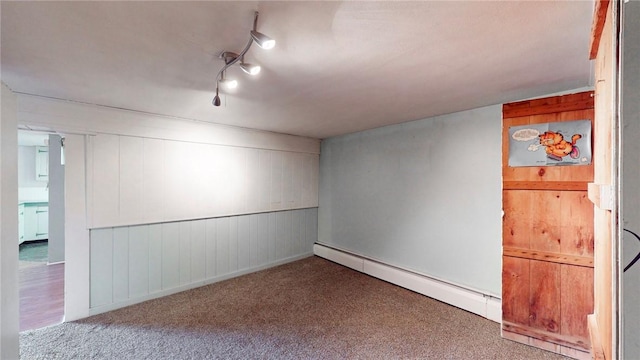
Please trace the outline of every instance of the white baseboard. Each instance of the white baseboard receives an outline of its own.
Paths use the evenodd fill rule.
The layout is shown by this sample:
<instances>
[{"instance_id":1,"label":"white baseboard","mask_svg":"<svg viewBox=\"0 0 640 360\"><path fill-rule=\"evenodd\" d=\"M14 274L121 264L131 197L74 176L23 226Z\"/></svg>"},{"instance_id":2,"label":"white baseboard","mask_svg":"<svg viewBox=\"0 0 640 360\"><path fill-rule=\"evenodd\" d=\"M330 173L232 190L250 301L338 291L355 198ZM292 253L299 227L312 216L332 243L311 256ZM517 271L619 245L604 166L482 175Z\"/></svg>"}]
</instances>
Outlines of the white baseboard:
<instances>
[{"instance_id":1,"label":"white baseboard","mask_svg":"<svg viewBox=\"0 0 640 360\"><path fill-rule=\"evenodd\" d=\"M405 288L468 311L496 322L500 323L502 315L501 308L501 300L495 297L429 277L355 255L319 244L314 244L314 254L321 257L366 274Z\"/></svg>"}]
</instances>

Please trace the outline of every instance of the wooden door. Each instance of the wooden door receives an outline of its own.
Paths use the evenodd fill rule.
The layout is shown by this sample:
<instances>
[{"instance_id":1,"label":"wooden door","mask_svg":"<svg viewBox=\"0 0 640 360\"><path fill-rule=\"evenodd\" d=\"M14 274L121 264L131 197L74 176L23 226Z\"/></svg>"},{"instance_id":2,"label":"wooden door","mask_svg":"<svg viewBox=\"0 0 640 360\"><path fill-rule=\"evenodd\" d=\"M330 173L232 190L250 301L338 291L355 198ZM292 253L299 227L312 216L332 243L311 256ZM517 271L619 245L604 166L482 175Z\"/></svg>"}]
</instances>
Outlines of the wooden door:
<instances>
[{"instance_id":1,"label":"wooden door","mask_svg":"<svg viewBox=\"0 0 640 360\"><path fill-rule=\"evenodd\" d=\"M588 183L593 181L593 165L512 167L508 166L509 150L509 128L513 126L544 123L581 120L593 120L593 91L506 104L503 107L503 211L502 335L506 338L577 358L589 358L590 343L586 316L593 312L593 261L594 247L593 206L587 195Z\"/></svg>"}]
</instances>

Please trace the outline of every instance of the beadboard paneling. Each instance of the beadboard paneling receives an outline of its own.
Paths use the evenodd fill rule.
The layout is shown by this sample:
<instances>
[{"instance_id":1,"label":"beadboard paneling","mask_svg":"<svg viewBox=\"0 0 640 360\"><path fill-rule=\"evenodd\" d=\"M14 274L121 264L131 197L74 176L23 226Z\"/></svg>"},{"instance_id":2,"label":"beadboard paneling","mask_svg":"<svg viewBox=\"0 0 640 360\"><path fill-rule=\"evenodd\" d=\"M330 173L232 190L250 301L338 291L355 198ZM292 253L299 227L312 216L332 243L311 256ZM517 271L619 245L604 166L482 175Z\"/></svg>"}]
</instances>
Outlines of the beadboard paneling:
<instances>
[{"instance_id":1,"label":"beadboard paneling","mask_svg":"<svg viewBox=\"0 0 640 360\"><path fill-rule=\"evenodd\" d=\"M216 281L310 255L317 238L317 208L308 208L275 212L155 224L95 229L91 230L91 304L92 314L105 311Z\"/></svg>"},{"instance_id":2,"label":"beadboard paneling","mask_svg":"<svg viewBox=\"0 0 640 360\"><path fill-rule=\"evenodd\" d=\"M88 175L90 228L100 228L187 220L314 207L318 206L318 189L319 155L313 154L225 146L115 135L100 134L90 137L88 143L89 171Z\"/></svg>"}]
</instances>

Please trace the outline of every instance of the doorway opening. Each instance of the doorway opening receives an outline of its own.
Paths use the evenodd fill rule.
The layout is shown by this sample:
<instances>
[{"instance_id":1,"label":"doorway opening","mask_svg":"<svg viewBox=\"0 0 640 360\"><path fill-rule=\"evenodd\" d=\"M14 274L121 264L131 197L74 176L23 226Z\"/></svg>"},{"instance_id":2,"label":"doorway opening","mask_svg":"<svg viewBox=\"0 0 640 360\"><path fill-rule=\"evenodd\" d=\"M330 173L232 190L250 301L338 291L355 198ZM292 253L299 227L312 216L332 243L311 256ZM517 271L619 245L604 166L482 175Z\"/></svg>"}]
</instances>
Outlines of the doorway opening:
<instances>
[{"instance_id":1,"label":"doorway opening","mask_svg":"<svg viewBox=\"0 0 640 360\"><path fill-rule=\"evenodd\" d=\"M18 164L19 264L20 331L30 330L61 323L64 317L64 165L63 138L56 134L18 129Z\"/></svg>"}]
</instances>

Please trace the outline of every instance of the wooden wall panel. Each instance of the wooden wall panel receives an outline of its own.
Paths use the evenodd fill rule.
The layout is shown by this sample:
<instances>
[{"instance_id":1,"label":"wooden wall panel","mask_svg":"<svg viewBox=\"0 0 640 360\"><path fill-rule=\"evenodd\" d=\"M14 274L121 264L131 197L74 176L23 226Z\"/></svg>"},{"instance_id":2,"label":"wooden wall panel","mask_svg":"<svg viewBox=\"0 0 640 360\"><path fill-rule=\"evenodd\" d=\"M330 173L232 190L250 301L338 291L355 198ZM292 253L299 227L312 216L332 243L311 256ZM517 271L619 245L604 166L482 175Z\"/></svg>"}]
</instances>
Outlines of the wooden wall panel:
<instances>
[{"instance_id":1,"label":"wooden wall panel","mask_svg":"<svg viewBox=\"0 0 640 360\"><path fill-rule=\"evenodd\" d=\"M90 302L92 306L100 306L109 304L113 302L113 229L100 229L92 232L90 242L91 254L90 261L91 265L90 282Z\"/></svg>"},{"instance_id":2,"label":"wooden wall panel","mask_svg":"<svg viewBox=\"0 0 640 360\"><path fill-rule=\"evenodd\" d=\"M534 190L528 192L530 196L529 200L531 203L531 215L532 219L530 228L531 234L530 246L532 250L555 252L559 252L561 239L560 234L560 228L564 218L561 212L562 192L556 191L542 191Z\"/></svg>"},{"instance_id":3,"label":"wooden wall panel","mask_svg":"<svg viewBox=\"0 0 640 360\"><path fill-rule=\"evenodd\" d=\"M180 228L179 230L180 223L177 222L171 223L162 224L162 235L161 239L162 255L162 259L161 263L162 269L161 276L163 289L174 288L180 284L180 245L179 240Z\"/></svg>"},{"instance_id":4,"label":"wooden wall panel","mask_svg":"<svg viewBox=\"0 0 640 360\"><path fill-rule=\"evenodd\" d=\"M94 165L86 170L92 173L90 178L93 184L88 184L88 190L92 196L91 209L89 209L93 215L93 222L97 219L106 223L117 223L119 220L119 158L119 137L114 135L106 135L92 138L90 143L94 153L91 164Z\"/></svg>"},{"instance_id":5,"label":"wooden wall panel","mask_svg":"<svg viewBox=\"0 0 640 360\"><path fill-rule=\"evenodd\" d=\"M205 236L206 258L206 278L212 278L216 276L216 272L217 266L216 262L217 246L217 241L216 237L217 231L217 224L216 219L206 219Z\"/></svg>"},{"instance_id":6,"label":"wooden wall panel","mask_svg":"<svg viewBox=\"0 0 640 360\"><path fill-rule=\"evenodd\" d=\"M503 194L503 209L504 213L503 222L503 246L530 249L530 239L532 223L530 194L526 191L505 191Z\"/></svg>"},{"instance_id":7,"label":"wooden wall panel","mask_svg":"<svg viewBox=\"0 0 640 360\"><path fill-rule=\"evenodd\" d=\"M153 222L153 219L163 218L164 201L163 190L165 188L164 177L164 166L163 141L156 139L143 139L143 162L142 166L143 172L143 177L142 182L144 191L142 191L142 202L138 204L131 204L132 207L140 208L145 223Z\"/></svg>"},{"instance_id":8,"label":"wooden wall panel","mask_svg":"<svg viewBox=\"0 0 640 360\"><path fill-rule=\"evenodd\" d=\"M306 256L311 255L313 246L317 239L317 209L300 209L277 212L147 225L141 225L91 230L90 305L93 313L102 312L230 277Z\"/></svg>"},{"instance_id":9,"label":"wooden wall panel","mask_svg":"<svg viewBox=\"0 0 640 360\"><path fill-rule=\"evenodd\" d=\"M184 285L191 282L192 254L192 241L191 226L192 222L181 222L179 226L179 254L180 272L179 270L180 277L179 281L180 285Z\"/></svg>"},{"instance_id":10,"label":"wooden wall panel","mask_svg":"<svg viewBox=\"0 0 640 360\"><path fill-rule=\"evenodd\" d=\"M142 138L138 138L121 136L119 145L121 149L119 161L120 168L119 175L119 217L130 219L134 222L144 222L141 204L143 200L144 171L144 143Z\"/></svg>"},{"instance_id":11,"label":"wooden wall panel","mask_svg":"<svg viewBox=\"0 0 640 360\"><path fill-rule=\"evenodd\" d=\"M536 329L540 329L546 332L553 333L560 333L561 318L560 315L560 300L561 296L560 291L560 264L534 260L530 260L530 283L531 289L529 295L529 307L530 317L529 326Z\"/></svg>"},{"instance_id":12,"label":"wooden wall panel","mask_svg":"<svg viewBox=\"0 0 640 360\"><path fill-rule=\"evenodd\" d=\"M204 220L191 221L191 235L190 239L191 243L191 254L190 258L191 272L191 281L194 282L204 280L206 277L206 221Z\"/></svg>"},{"instance_id":13,"label":"wooden wall panel","mask_svg":"<svg viewBox=\"0 0 640 360\"><path fill-rule=\"evenodd\" d=\"M563 240L560 244L560 252L564 254L568 254L593 257L594 251L594 225L593 227L594 211L593 204L589 201L587 192L577 191L573 192L563 192L563 197L565 201L561 203L561 211L564 221L561 229L560 238Z\"/></svg>"},{"instance_id":14,"label":"wooden wall panel","mask_svg":"<svg viewBox=\"0 0 640 360\"><path fill-rule=\"evenodd\" d=\"M561 265L561 287L562 289L560 302L561 306L561 332L563 335L576 337L582 342L585 349L589 349L589 336L587 322L584 321L584 314L592 311L594 303L593 292L593 272L592 268L565 265ZM580 283L580 287L575 285Z\"/></svg>"},{"instance_id":15,"label":"wooden wall panel","mask_svg":"<svg viewBox=\"0 0 640 360\"><path fill-rule=\"evenodd\" d=\"M113 232L113 300L116 302L129 298L129 231L121 228L116 228Z\"/></svg>"},{"instance_id":16,"label":"wooden wall panel","mask_svg":"<svg viewBox=\"0 0 640 360\"><path fill-rule=\"evenodd\" d=\"M129 290L128 295L131 297L136 297L148 294L150 281L149 276L150 251L149 250L149 229L145 226L134 226L129 229L129 257L128 272L129 280Z\"/></svg>"},{"instance_id":17,"label":"wooden wall panel","mask_svg":"<svg viewBox=\"0 0 640 360\"><path fill-rule=\"evenodd\" d=\"M529 294L531 282L530 277L530 264L529 260L512 257L504 257L502 274L503 278L502 283L502 305L503 321L516 324L524 324L529 325L530 315L528 294ZM522 294L527 294L527 296L522 296Z\"/></svg>"},{"instance_id":18,"label":"wooden wall panel","mask_svg":"<svg viewBox=\"0 0 640 360\"><path fill-rule=\"evenodd\" d=\"M509 140L508 135L509 126L579 120L593 120L593 92L576 94L505 104L503 110L503 287L502 295L503 317L503 336L507 338L551 351L581 358L585 357L589 348L589 340L585 331L587 327L587 316L593 309L593 263L594 245L593 206L588 200L587 191L588 183L593 181L593 165L508 167Z\"/></svg>"},{"instance_id":19,"label":"wooden wall panel","mask_svg":"<svg viewBox=\"0 0 640 360\"><path fill-rule=\"evenodd\" d=\"M162 236L162 225L158 224L152 224L154 225L145 226L143 227L148 227L149 251L149 261L148 265L149 271L149 287L148 294L152 294L162 290Z\"/></svg>"},{"instance_id":20,"label":"wooden wall panel","mask_svg":"<svg viewBox=\"0 0 640 360\"><path fill-rule=\"evenodd\" d=\"M138 137L99 134L90 138L88 150L89 224L89 228L96 228L175 221L314 207L318 206L319 155L223 146L176 141L147 139Z\"/></svg>"}]
</instances>

